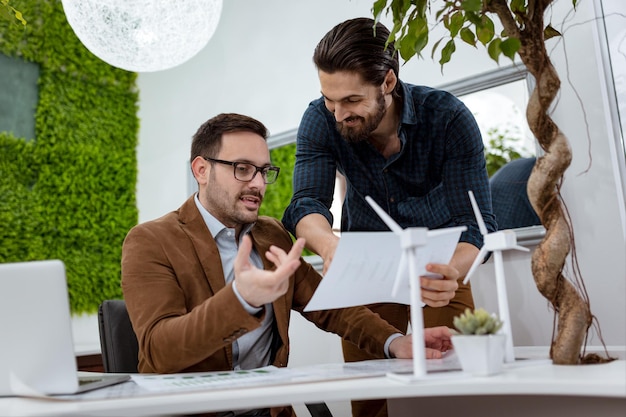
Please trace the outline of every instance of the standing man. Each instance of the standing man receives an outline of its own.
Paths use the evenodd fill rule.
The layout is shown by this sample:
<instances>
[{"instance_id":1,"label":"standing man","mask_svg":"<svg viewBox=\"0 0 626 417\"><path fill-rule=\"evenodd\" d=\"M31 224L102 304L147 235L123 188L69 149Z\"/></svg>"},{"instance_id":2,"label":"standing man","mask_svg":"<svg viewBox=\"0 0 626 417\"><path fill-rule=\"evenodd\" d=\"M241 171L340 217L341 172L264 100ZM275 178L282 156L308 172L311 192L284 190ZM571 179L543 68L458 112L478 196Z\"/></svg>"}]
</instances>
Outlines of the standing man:
<instances>
[{"instance_id":1,"label":"standing man","mask_svg":"<svg viewBox=\"0 0 626 417\"><path fill-rule=\"evenodd\" d=\"M403 227L425 227L432 229L464 225L469 228L462 235L449 265L428 264L428 270L443 275L443 280L422 279L425 328L439 325L452 326L453 317L474 306L471 289L460 282L477 256L482 240L467 192L474 192L488 229L494 232L496 224L493 216L482 139L475 119L463 103L447 92L404 83L398 79L399 61L393 43L386 45L389 32L383 25L367 18L357 18L339 24L326 34L316 47L313 58L318 71L322 97L310 103L303 116L298 131L293 197L283 217L284 226L296 236L306 238L307 247L322 257L325 272L331 263L339 238L331 232L332 216L329 210L332 202L336 169L345 177L347 186L342 212L341 231L378 231L389 230L364 199L368 194ZM408 306L395 304L369 306L395 327L406 331L409 318ZM386 402L353 402L353 416L386 416ZM351 361L374 358L350 342L343 340L344 360Z\"/></svg>"},{"instance_id":2,"label":"standing man","mask_svg":"<svg viewBox=\"0 0 626 417\"><path fill-rule=\"evenodd\" d=\"M139 342L139 373L170 373L250 369L271 365L286 367L289 349L288 327L291 309L297 311L321 328L336 333L376 356L407 358L412 356L411 336L406 336L364 307L302 313L322 278L312 266L302 261L303 238L293 243L290 235L278 221L257 215L267 187L277 179L279 168L271 165L265 126L252 118L235 114L221 114L205 122L193 137L190 165L200 190L178 209L158 219L135 226L127 235L122 248L122 287L131 321ZM425 329L426 357L435 358L451 347L449 329ZM293 416L291 406L259 410L237 410L228 416Z\"/></svg>"}]
</instances>

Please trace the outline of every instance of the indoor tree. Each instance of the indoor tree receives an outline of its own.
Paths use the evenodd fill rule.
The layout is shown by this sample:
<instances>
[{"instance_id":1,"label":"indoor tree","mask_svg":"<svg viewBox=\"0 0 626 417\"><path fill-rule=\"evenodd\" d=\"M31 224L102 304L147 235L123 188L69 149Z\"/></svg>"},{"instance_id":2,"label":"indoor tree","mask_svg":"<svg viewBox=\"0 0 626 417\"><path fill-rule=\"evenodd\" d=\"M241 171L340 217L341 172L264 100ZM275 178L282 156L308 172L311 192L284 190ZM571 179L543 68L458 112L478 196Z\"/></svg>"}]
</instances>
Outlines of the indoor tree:
<instances>
[{"instance_id":1,"label":"indoor tree","mask_svg":"<svg viewBox=\"0 0 626 417\"><path fill-rule=\"evenodd\" d=\"M580 362L602 360L595 355L582 357L581 352L593 320L588 298L580 277L570 280L563 273L566 258L574 246L572 226L560 194L563 176L571 161L572 155L568 140L551 117L549 110L560 88L560 78L553 65L546 47L546 39L562 35L543 19L555 0L376 0L372 9L374 17L378 20L383 16L390 16L393 20L389 41L393 41L402 58L406 61L421 54L428 43L432 28L439 24L445 28L445 36L433 45L432 57L437 53L442 67L449 62L459 43L484 46L490 57L497 62L503 56L513 60L517 55L535 80L535 85L530 97L526 113L528 125L545 154L539 157L528 182L527 190L529 198L546 230L546 234L532 255L532 272L538 290L552 305L559 320L549 353L555 364L576 364ZM578 0L571 0L573 10L577 7Z\"/></svg>"}]
</instances>

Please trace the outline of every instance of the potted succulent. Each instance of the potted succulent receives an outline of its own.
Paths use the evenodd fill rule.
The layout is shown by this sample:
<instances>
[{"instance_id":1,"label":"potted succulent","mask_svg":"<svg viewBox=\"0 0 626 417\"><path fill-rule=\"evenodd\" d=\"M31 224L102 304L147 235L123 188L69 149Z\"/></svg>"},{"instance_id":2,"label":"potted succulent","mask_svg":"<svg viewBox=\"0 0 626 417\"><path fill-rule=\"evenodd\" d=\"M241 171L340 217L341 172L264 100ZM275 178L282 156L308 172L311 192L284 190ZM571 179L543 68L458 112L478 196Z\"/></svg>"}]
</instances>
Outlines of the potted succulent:
<instances>
[{"instance_id":1,"label":"potted succulent","mask_svg":"<svg viewBox=\"0 0 626 417\"><path fill-rule=\"evenodd\" d=\"M452 336L452 344L464 371L479 376L485 376L499 373L502 369L504 361L506 335L502 333L497 333L504 323L494 314L490 314L485 310L480 308L473 311L466 309L464 313L454 318L453 323L458 333Z\"/></svg>"}]
</instances>

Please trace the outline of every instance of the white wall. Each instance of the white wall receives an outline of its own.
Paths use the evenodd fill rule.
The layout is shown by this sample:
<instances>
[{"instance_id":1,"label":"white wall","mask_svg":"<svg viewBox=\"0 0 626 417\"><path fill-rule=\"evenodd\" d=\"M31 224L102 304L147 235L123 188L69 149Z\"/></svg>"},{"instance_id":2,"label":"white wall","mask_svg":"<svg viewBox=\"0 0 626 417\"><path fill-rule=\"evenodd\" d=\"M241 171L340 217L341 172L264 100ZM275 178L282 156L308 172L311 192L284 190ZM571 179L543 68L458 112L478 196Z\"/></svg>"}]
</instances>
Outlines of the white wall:
<instances>
[{"instance_id":1,"label":"white wall","mask_svg":"<svg viewBox=\"0 0 626 417\"><path fill-rule=\"evenodd\" d=\"M141 131L138 150L139 174L137 193L140 221L152 219L178 207L187 197L187 166L190 138L201 123L220 112L239 112L258 118L275 134L297 127L302 113L309 102L319 95L319 85L311 59L313 49L321 37L335 24L348 18L370 15L371 0L317 0L313 1L269 0L265 1L225 0L223 13L215 36L201 53L180 67L157 73L139 74ZM605 341L612 345L626 345L626 254L621 209L615 194L621 190L615 179L615 168L611 152L611 131L607 122L607 99L602 92L605 85L596 48L597 38L592 0L581 0L578 12L566 23L565 41L550 41L554 61L562 79L562 89L553 116L571 142L574 158L565 178L562 193L573 220L579 266L590 296L592 310L600 323ZM529 258L520 258L510 264L514 271L509 278L517 280L508 287L515 297L530 293L534 301L529 303L520 298L511 302L520 320L528 319L515 338L526 343L547 344L552 330L552 320L543 300L537 296L529 265ZM401 68L400 77L408 82L435 86L496 68L483 51L461 46L442 75L438 64L430 60L430 52L423 61L416 59ZM315 329L298 324L294 332L293 360L326 361L337 357L338 350L327 345L337 338L318 338ZM559 29L564 16L571 8L571 0L560 0L552 15L552 24ZM492 265L485 264L475 279L489 275ZM595 336L591 343L598 344Z\"/></svg>"},{"instance_id":2,"label":"white wall","mask_svg":"<svg viewBox=\"0 0 626 417\"><path fill-rule=\"evenodd\" d=\"M312 60L313 50L322 36L336 24L348 18L364 16L371 17L372 0L327 0L301 1L279 0L256 1L242 0L225 0L221 20L214 36L206 47L195 57L178 67L161 72L140 74L138 81L140 92L140 143L138 148L139 176L137 195L141 221L152 219L178 207L187 196L186 181L190 139L198 127L209 118L223 112L238 112L257 118L267 126L272 134L277 134L297 127L302 114L309 102L319 96L319 84ZM459 52L458 62L465 64L447 68L443 77L438 66L428 61L411 61L399 72L405 81L435 85L470 75L497 66L484 56L480 60L469 47ZM463 53L473 58L467 60L462 58Z\"/></svg>"}]
</instances>

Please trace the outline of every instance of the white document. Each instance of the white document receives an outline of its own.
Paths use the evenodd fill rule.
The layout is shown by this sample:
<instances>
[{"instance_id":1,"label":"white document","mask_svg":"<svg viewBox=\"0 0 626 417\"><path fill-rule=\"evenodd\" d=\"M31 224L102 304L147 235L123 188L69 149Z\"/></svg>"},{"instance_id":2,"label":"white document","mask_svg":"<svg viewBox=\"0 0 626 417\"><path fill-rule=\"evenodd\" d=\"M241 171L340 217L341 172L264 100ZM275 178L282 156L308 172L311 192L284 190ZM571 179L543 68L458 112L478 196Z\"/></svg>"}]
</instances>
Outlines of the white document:
<instances>
[{"instance_id":1,"label":"white document","mask_svg":"<svg viewBox=\"0 0 626 417\"><path fill-rule=\"evenodd\" d=\"M385 302L410 305L410 298L408 269L406 267L396 296L392 296L392 290L398 270L402 253L399 236L392 232L343 232L330 267L304 311L324 310ZM448 264L453 254L462 231L467 228L463 226L428 231L427 244L417 248L417 261L416 270L422 276L439 277L424 271L427 263Z\"/></svg>"},{"instance_id":2,"label":"white document","mask_svg":"<svg viewBox=\"0 0 626 417\"><path fill-rule=\"evenodd\" d=\"M346 363L319 364L290 368L279 368L272 366L249 370L213 372L186 373L170 374L131 374L131 378L144 393L151 392L189 392L199 390L236 389L240 388L334 380L376 377L384 376L389 373L407 374L412 372L413 367L411 359L381 359L375 360ZM427 367L429 372L455 371L461 369L453 351L445 353L442 359L427 360Z\"/></svg>"},{"instance_id":3,"label":"white document","mask_svg":"<svg viewBox=\"0 0 626 417\"><path fill-rule=\"evenodd\" d=\"M131 379L141 387L151 391L164 391L168 392L179 391L187 391L207 389L216 389L235 388L266 385L273 383L284 383L296 373L287 368L279 368L272 366L250 370L214 372L185 373L171 374L131 374Z\"/></svg>"}]
</instances>

